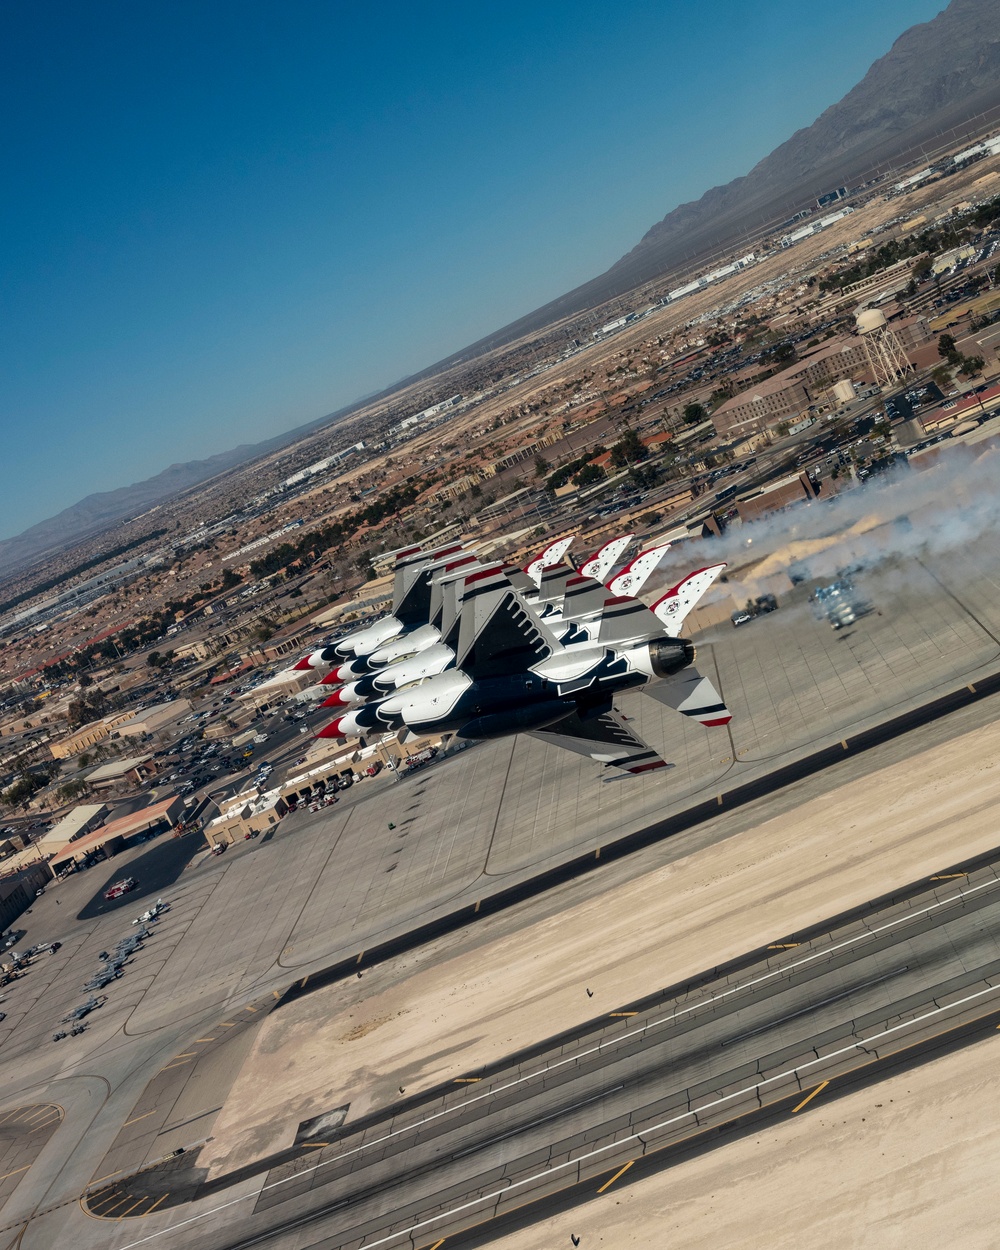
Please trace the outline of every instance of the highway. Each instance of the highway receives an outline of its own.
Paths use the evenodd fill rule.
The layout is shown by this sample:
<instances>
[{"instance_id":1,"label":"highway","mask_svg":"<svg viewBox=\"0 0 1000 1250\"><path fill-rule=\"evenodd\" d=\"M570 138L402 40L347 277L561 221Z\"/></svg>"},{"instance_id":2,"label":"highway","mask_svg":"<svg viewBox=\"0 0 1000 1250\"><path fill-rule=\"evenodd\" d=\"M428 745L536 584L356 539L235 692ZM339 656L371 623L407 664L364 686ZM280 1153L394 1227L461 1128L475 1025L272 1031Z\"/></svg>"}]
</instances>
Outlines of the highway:
<instances>
[{"instance_id":1,"label":"highway","mask_svg":"<svg viewBox=\"0 0 1000 1250\"><path fill-rule=\"evenodd\" d=\"M692 1141L772 1105L804 1106L832 1080L937 1038L979 1017L1000 1017L1000 865L999 858L966 874L953 869L915 891L838 922L825 931L782 938L756 957L693 984L670 988L482 1072L472 1072L443 1089L355 1123L334 1139L301 1142L295 1157L272 1168L248 1191L246 1173L201 1186L185 1184L175 1165L97 1191L87 1202L92 1214L121 1210L124 1200L176 1204L178 1225L196 1215L200 1246L232 1250L252 1245L427 1246L447 1236L450 1249L463 1231L588 1181L587 1196L633 1162ZM190 1223L156 1237L157 1245L179 1245L193 1234ZM225 1230L211 1216L230 1206Z\"/></svg>"}]
</instances>

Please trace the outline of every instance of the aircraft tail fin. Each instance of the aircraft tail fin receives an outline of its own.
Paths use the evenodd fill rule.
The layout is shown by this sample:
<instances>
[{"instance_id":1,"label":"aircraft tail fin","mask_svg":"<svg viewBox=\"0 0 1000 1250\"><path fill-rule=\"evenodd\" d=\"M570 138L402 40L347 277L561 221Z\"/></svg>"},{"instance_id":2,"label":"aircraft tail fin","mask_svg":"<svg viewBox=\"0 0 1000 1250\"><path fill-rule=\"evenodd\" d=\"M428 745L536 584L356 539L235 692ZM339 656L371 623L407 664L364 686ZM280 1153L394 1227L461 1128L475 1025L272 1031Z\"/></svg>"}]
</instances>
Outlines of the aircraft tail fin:
<instances>
[{"instance_id":1,"label":"aircraft tail fin","mask_svg":"<svg viewBox=\"0 0 1000 1250\"><path fill-rule=\"evenodd\" d=\"M612 539L599 548L597 552L582 564L578 570L580 574L594 579L599 582L604 583L615 564L622 555L634 538L634 534L626 534Z\"/></svg>"},{"instance_id":2,"label":"aircraft tail fin","mask_svg":"<svg viewBox=\"0 0 1000 1250\"><path fill-rule=\"evenodd\" d=\"M668 543L642 552L629 562L621 572L614 576L608 584L612 592L616 595L637 596L670 547Z\"/></svg>"},{"instance_id":3,"label":"aircraft tail fin","mask_svg":"<svg viewBox=\"0 0 1000 1250\"><path fill-rule=\"evenodd\" d=\"M531 561L526 565L523 571L537 584L543 569L561 562L569 549L576 535L571 535L559 539L550 544Z\"/></svg>"},{"instance_id":4,"label":"aircraft tail fin","mask_svg":"<svg viewBox=\"0 0 1000 1250\"><path fill-rule=\"evenodd\" d=\"M652 607L652 611L673 636L677 636L688 614L726 567L725 562L696 570L689 574L664 594Z\"/></svg>"}]
</instances>

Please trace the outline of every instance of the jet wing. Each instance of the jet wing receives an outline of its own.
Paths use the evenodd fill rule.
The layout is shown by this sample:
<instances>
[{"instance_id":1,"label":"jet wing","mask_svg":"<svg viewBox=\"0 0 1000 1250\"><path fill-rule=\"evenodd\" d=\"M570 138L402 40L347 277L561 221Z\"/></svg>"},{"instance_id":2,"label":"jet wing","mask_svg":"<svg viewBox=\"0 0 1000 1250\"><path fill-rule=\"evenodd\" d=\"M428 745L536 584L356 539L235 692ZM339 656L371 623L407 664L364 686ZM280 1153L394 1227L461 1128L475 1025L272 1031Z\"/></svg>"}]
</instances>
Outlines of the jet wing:
<instances>
[{"instance_id":1,"label":"jet wing","mask_svg":"<svg viewBox=\"0 0 1000 1250\"><path fill-rule=\"evenodd\" d=\"M649 683L641 688L641 693L671 707L679 713L708 727L726 725L732 719L732 715L713 684L693 667L687 667L666 680Z\"/></svg>"},{"instance_id":2,"label":"jet wing","mask_svg":"<svg viewBox=\"0 0 1000 1250\"><path fill-rule=\"evenodd\" d=\"M544 729L529 731L530 735L537 739L591 758L604 764L606 768L616 768L633 775L672 766L627 726L619 713L613 710L594 717L583 718L574 710L561 720Z\"/></svg>"}]
</instances>

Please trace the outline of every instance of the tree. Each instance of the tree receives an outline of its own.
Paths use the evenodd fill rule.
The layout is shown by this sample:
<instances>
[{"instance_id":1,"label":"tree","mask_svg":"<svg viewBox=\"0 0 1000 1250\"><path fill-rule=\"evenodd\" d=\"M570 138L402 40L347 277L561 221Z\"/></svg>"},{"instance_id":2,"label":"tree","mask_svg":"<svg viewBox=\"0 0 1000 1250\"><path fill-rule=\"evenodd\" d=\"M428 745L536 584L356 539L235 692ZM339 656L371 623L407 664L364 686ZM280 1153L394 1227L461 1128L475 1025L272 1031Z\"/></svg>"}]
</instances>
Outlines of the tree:
<instances>
[{"instance_id":1,"label":"tree","mask_svg":"<svg viewBox=\"0 0 1000 1250\"><path fill-rule=\"evenodd\" d=\"M692 425L698 424L707 419L708 415L707 411L702 404L696 402L692 402L687 404L683 410L683 419L687 424Z\"/></svg>"},{"instance_id":2,"label":"tree","mask_svg":"<svg viewBox=\"0 0 1000 1250\"><path fill-rule=\"evenodd\" d=\"M543 477L550 467L549 463L540 455L536 455L534 461L534 471L535 477Z\"/></svg>"},{"instance_id":3,"label":"tree","mask_svg":"<svg viewBox=\"0 0 1000 1250\"><path fill-rule=\"evenodd\" d=\"M970 377L982 371L985 362L983 357L977 356L968 357L962 356L959 368L959 373L966 377Z\"/></svg>"},{"instance_id":4,"label":"tree","mask_svg":"<svg viewBox=\"0 0 1000 1250\"><path fill-rule=\"evenodd\" d=\"M243 579L230 568L227 568L223 573L221 581L221 588L223 591L231 589L241 584Z\"/></svg>"},{"instance_id":5,"label":"tree","mask_svg":"<svg viewBox=\"0 0 1000 1250\"><path fill-rule=\"evenodd\" d=\"M572 478L573 482L576 486L581 488L602 480L606 477L604 471L599 465L594 464L587 464Z\"/></svg>"},{"instance_id":6,"label":"tree","mask_svg":"<svg viewBox=\"0 0 1000 1250\"><path fill-rule=\"evenodd\" d=\"M621 468L642 460L648 455L648 450L634 430L628 428L619 440L611 449L611 462L616 467Z\"/></svg>"},{"instance_id":7,"label":"tree","mask_svg":"<svg viewBox=\"0 0 1000 1250\"><path fill-rule=\"evenodd\" d=\"M937 346L938 355L946 359L951 359L956 354L956 341L952 335L945 333L940 335Z\"/></svg>"},{"instance_id":8,"label":"tree","mask_svg":"<svg viewBox=\"0 0 1000 1250\"><path fill-rule=\"evenodd\" d=\"M932 263L929 258L925 257L916 263L911 271L912 279L916 282L922 282L929 276L932 270Z\"/></svg>"}]
</instances>

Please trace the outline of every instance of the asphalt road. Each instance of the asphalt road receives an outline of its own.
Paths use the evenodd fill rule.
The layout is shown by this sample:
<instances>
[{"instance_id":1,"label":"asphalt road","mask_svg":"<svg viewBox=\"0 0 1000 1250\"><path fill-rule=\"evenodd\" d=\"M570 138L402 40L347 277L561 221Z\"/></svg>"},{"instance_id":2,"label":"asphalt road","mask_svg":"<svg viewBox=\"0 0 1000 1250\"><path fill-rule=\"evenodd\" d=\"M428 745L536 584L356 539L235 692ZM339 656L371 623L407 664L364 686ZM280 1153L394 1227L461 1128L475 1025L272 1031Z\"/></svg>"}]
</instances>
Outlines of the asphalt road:
<instances>
[{"instance_id":1,"label":"asphalt road","mask_svg":"<svg viewBox=\"0 0 1000 1250\"><path fill-rule=\"evenodd\" d=\"M223 1179L199 1191L199 1246L230 1250L255 1244L344 1246L426 1245L473 1227L597 1177L587 1193L639 1158L681 1145L767 1107L804 1105L827 1082L941 1036L973 1019L1000 1014L1000 859L968 874L930 880L925 891L847 920L826 932L789 936L752 964L699 984L672 988L483 1072L472 1072L445 1088L355 1123L328 1144L315 1140L307 1152L270 1170L256 1196L236 1201L223 1230L209 1218L247 1177ZM162 1196L164 1207L194 1195L175 1168L166 1177L153 1172L97 1195L90 1210ZM168 1234L158 1240L164 1245L182 1244Z\"/></svg>"}]
</instances>

